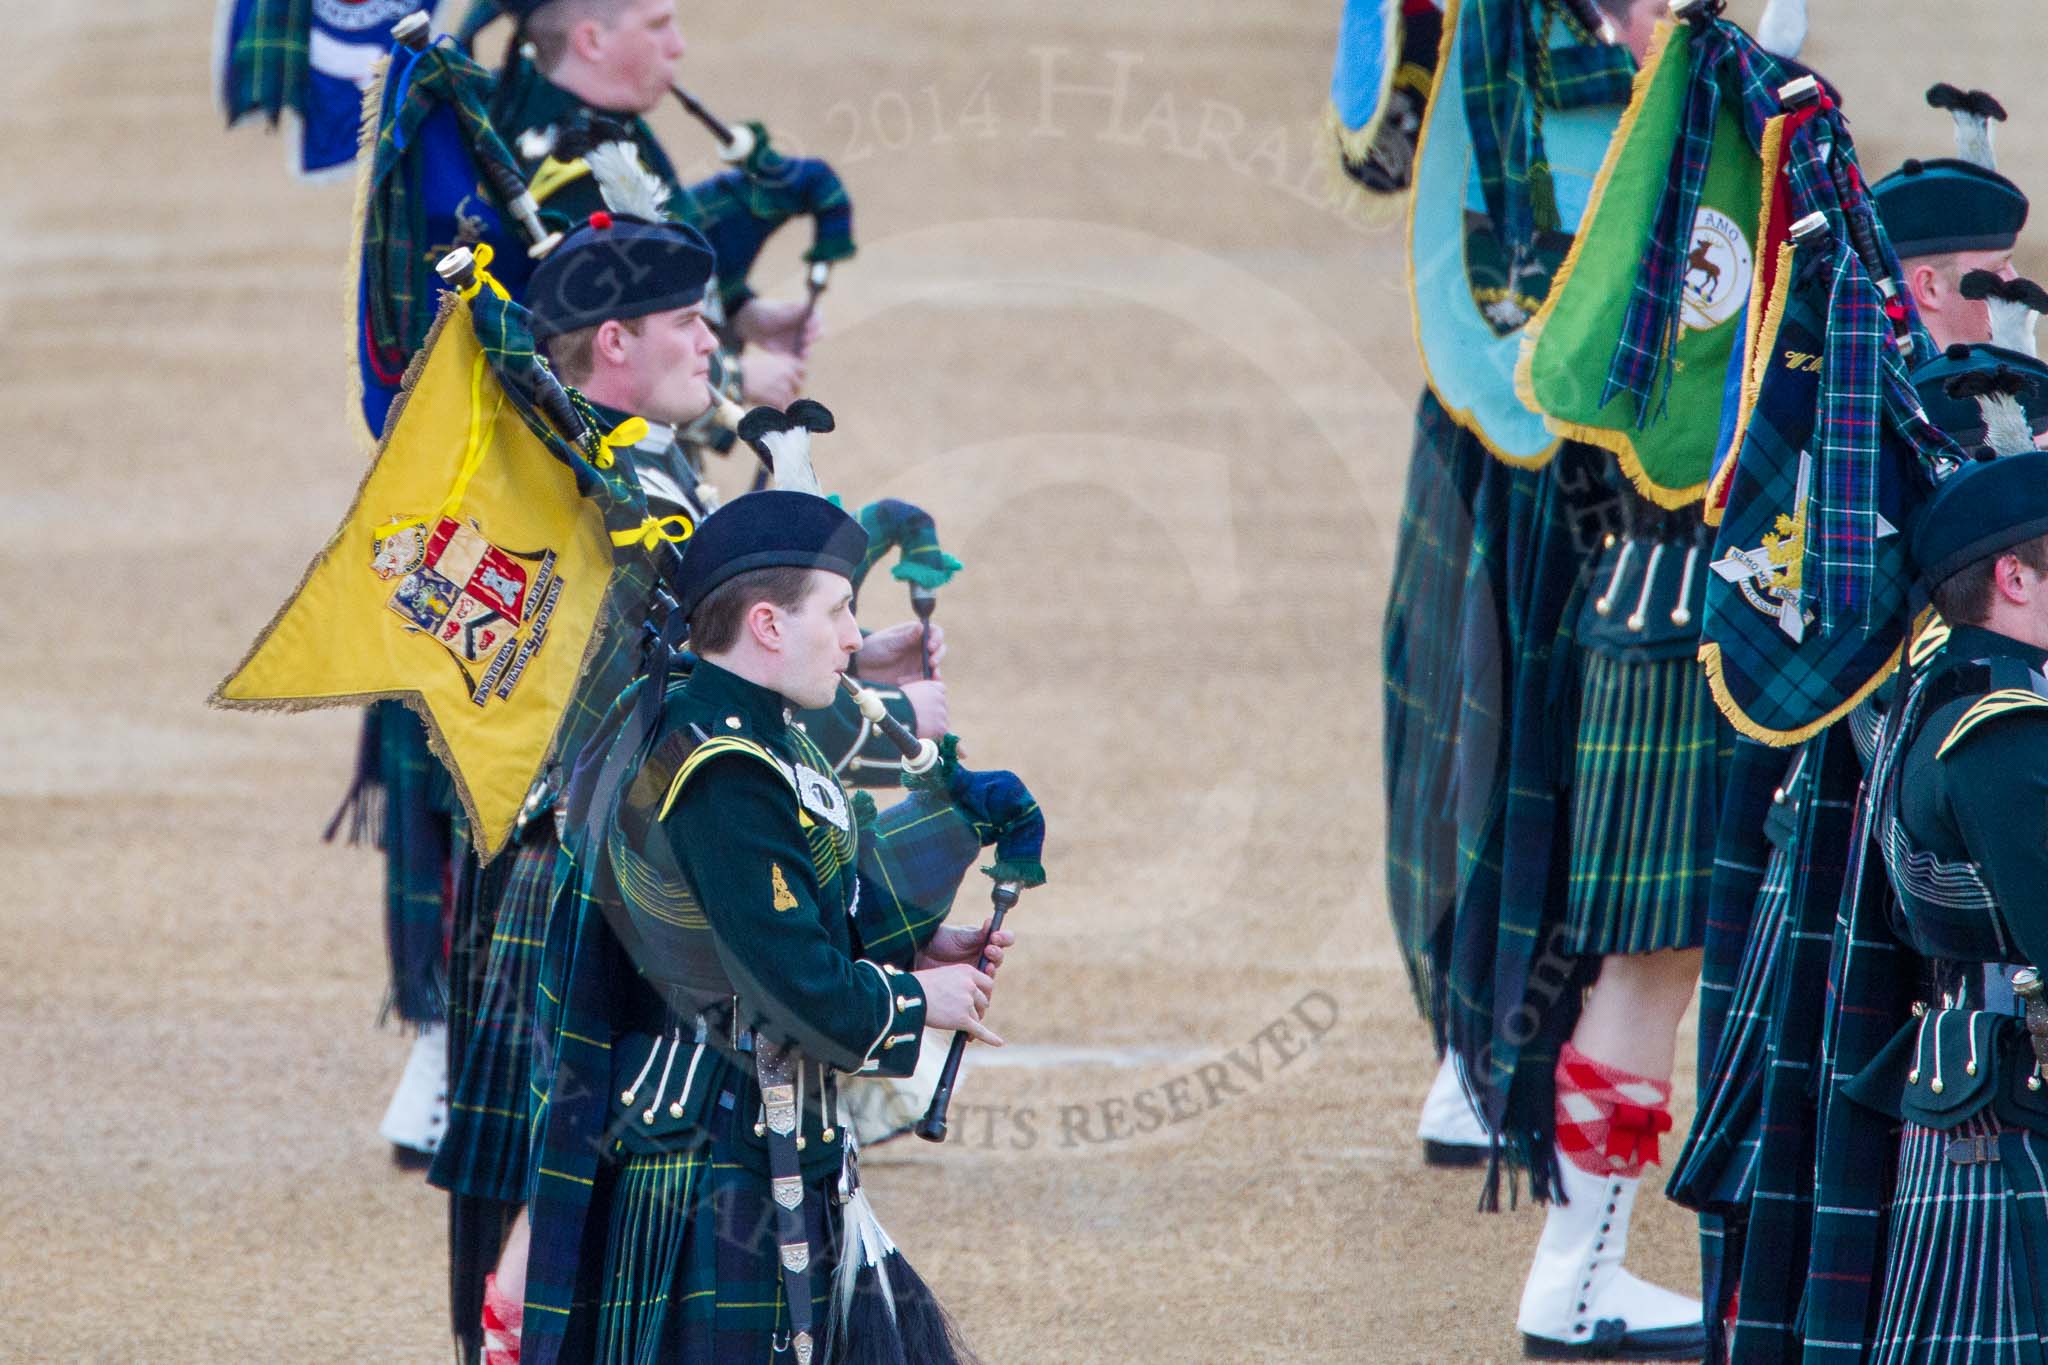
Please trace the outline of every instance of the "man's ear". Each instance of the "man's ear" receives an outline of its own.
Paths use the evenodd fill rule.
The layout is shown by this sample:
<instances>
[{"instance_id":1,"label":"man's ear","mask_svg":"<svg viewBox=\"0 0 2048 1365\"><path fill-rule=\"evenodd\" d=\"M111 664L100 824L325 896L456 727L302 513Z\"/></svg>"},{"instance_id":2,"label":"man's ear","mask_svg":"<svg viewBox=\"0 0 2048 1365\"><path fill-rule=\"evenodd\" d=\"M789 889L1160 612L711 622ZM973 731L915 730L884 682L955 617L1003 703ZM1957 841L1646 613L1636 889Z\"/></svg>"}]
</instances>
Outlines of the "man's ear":
<instances>
[{"instance_id":1,"label":"man's ear","mask_svg":"<svg viewBox=\"0 0 2048 1365\"><path fill-rule=\"evenodd\" d=\"M627 359L624 338L628 329L617 319L609 319L600 324L593 341L593 354L602 358L610 365L616 367L623 366Z\"/></svg>"},{"instance_id":2,"label":"man's ear","mask_svg":"<svg viewBox=\"0 0 2048 1365\"><path fill-rule=\"evenodd\" d=\"M1932 263L1918 262L1907 269L1908 288L1918 309L1923 311L1932 306L1938 307L1941 301L1938 296L1944 292L1939 270Z\"/></svg>"},{"instance_id":3,"label":"man's ear","mask_svg":"<svg viewBox=\"0 0 2048 1365\"><path fill-rule=\"evenodd\" d=\"M749 608L744 619L745 627L751 636L763 649L773 652L779 652L783 642L780 614L773 604L763 599Z\"/></svg>"},{"instance_id":4,"label":"man's ear","mask_svg":"<svg viewBox=\"0 0 2048 1365\"><path fill-rule=\"evenodd\" d=\"M604 54L606 33L605 27L596 17L587 17L576 22L569 30L567 47L586 63L599 63Z\"/></svg>"},{"instance_id":5,"label":"man's ear","mask_svg":"<svg viewBox=\"0 0 2048 1365\"><path fill-rule=\"evenodd\" d=\"M2026 606L2033 595L2024 577L2020 572L2023 562L2017 554L2008 552L1997 557L1993 567L1993 588L2000 598L2015 606Z\"/></svg>"}]
</instances>

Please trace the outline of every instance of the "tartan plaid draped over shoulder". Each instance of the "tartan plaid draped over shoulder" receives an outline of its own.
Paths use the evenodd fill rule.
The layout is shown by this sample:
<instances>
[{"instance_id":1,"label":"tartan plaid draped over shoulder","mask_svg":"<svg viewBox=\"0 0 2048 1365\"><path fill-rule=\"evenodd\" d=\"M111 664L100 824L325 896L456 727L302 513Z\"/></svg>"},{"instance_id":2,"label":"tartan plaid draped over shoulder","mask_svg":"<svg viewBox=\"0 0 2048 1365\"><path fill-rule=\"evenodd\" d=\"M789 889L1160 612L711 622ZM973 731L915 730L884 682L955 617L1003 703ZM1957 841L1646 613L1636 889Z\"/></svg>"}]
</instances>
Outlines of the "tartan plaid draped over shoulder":
<instances>
[{"instance_id":1,"label":"tartan plaid draped over shoulder","mask_svg":"<svg viewBox=\"0 0 2048 1365\"><path fill-rule=\"evenodd\" d=\"M383 99L371 153L362 223L365 342L374 363L387 374L399 374L424 340L435 318L437 289L422 193L423 168L407 154L428 119L443 108L451 111L473 159L498 163L503 176L482 175L481 194L493 183L525 184L519 163L491 123L488 111L495 84L487 71L448 43L440 42L418 55L402 48L395 52L383 83ZM491 199L501 222L506 221L506 206Z\"/></svg>"},{"instance_id":2,"label":"tartan plaid draped over shoulder","mask_svg":"<svg viewBox=\"0 0 2048 1365\"><path fill-rule=\"evenodd\" d=\"M231 11L231 43L223 63L221 95L230 126L252 113L261 113L269 123L276 125L284 109L300 107L308 73L312 0L238 0Z\"/></svg>"},{"instance_id":3,"label":"tartan plaid draped over shoulder","mask_svg":"<svg viewBox=\"0 0 2048 1365\"><path fill-rule=\"evenodd\" d=\"M1552 0L1464 0L1459 50L1450 57L1462 64L1465 110L1474 161L1487 213L1512 256L1531 252L1539 231L1555 231L1560 226L1542 139L1542 110L1626 103L1635 67L1625 48L1587 43L1584 35L1567 26L1565 31L1581 41L1565 46L1551 46L1559 21Z\"/></svg>"}]
</instances>

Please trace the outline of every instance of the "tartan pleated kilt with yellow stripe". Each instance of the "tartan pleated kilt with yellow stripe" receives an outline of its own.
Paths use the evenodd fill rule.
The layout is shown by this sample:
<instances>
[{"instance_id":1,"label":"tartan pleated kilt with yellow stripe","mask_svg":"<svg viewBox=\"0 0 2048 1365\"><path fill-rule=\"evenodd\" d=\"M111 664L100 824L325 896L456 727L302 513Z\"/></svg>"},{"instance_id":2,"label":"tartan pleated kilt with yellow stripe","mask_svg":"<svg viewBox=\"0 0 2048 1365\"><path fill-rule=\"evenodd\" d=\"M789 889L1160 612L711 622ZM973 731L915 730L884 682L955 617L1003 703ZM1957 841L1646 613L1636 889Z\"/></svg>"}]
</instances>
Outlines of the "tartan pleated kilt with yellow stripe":
<instances>
[{"instance_id":1,"label":"tartan pleated kilt with yellow stripe","mask_svg":"<svg viewBox=\"0 0 2048 1365\"><path fill-rule=\"evenodd\" d=\"M534 998L559 846L549 821L538 822L502 860L508 863L488 928L489 946L459 1055L452 1058L448 1126L428 1177L431 1183L457 1194L518 1205L527 1201L533 1108L532 1077Z\"/></svg>"},{"instance_id":2,"label":"tartan pleated kilt with yellow stripe","mask_svg":"<svg viewBox=\"0 0 2048 1365\"><path fill-rule=\"evenodd\" d=\"M1457 823L1452 806L1460 691L1460 610L1473 538L1472 503L1487 452L1479 440L1454 422L1427 388L1419 407L1384 627L1382 655L1384 686L1383 775L1387 815L1386 877L1391 917L1419 1012L1430 1024L1439 1051L1445 1043L1445 978L1458 883Z\"/></svg>"},{"instance_id":3,"label":"tartan pleated kilt with yellow stripe","mask_svg":"<svg viewBox=\"0 0 2048 1365\"><path fill-rule=\"evenodd\" d=\"M1572 951L1586 955L1632 954L1702 945L1722 785L1733 757L1733 733L1713 703L1703 669L1690 657L1637 662L1590 651L1583 653L1571 821L1571 859L1565 929Z\"/></svg>"},{"instance_id":4,"label":"tartan pleated kilt with yellow stripe","mask_svg":"<svg viewBox=\"0 0 2048 1365\"><path fill-rule=\"evenodd\" d=\"M654 1365L658 1362L767 1362L778 1358L774 1347L790 1326L778 1255L777 1214L767 1178L736 1162L716 1158L720 1143L713 1144L681 1152L633 1156L617 1170L610 1193L609 1222L596 1316L596 1365ZM804 1211L811 1248L810 1285L814 1339L823 1344L830 1334L831 1293L839 1219L829 1213L836 1173L807 1183Z\"/></svg>"},{"instance_id":5,"label":"tartan pleated kilt with yellow stripe","mask_svg":"<svg viewBox=\"0 0 2048 1365\"><path fill-rule=\"evenodd\" d=\"M1986 1112L1953 1129L1935 1130L1908 1123L1902 1128L1895 1198L1891 1207L1882 1308L1877 1333L1867 1359L1874 1365L2039 1365L2047 1357L2041 1338L2048 1312L2048 1138L2007 1127ZM1960 1164L1947 1159L1951 1141L1982 1134L1994 1140L2001 1160Z\"/></svg>"}]
</instances>

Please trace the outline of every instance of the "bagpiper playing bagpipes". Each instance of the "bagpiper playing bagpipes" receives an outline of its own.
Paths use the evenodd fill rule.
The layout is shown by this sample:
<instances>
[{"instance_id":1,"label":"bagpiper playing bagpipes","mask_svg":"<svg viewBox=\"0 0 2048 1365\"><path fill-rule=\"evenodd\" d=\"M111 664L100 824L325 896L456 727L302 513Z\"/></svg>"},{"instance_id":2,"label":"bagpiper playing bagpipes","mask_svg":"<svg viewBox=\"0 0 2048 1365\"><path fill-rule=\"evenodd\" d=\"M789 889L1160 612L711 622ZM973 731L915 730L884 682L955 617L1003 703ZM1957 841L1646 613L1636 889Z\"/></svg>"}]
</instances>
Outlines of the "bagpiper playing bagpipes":
<instances>
[{"instance_id":1,"label":"bagpiper playing bagpipes","mask_svg":"<svg viewBox=\"0 0 2048 1365\"><path fill-rule=\"evenodd\" d=\"M574 225L601 211L682 221L706 234L718 263L706 314L723 342L713 365L713 384L728 398L785 409L802 390L804 366L819 329L817 307L833 266L854 254L851 201L835 171L820 159L783 157L760 124L728 125L671 80L683 44L671 6L656 0L521 0L507 5L475 4L461 28L468 43L501 12L515 19L491 115L518 156L533 199L551 224ZM939 548L928 516L906 504L883 502L862 511L874 559L898 550L894 576L908 584L920 613L960 565ZM672 95L711 133L730 169L687 187L644 117ZM771 301L755 294L748 277L768 238L798 216L812 220L806 293L802 301ZM841 764L842 775L862 785L891 785L898 765L871 726L816 735ZM944 686L934 675L881 693L893 716L915 729L944 729ZM707 453L732 447L733 423L714 412L675 433L701 482Z\"/></svg>"},{"instance_id":2,"label":"bagpiper playing bagpipes","mask_svg":"<svg viewBox=\"0 0 2048 1365\"><path fill-rule=\"evenodd\" d=\"M816 304L833 264L853 254L852 205L836 174L822 160L781 157L760 125L726 126L673 83L672 70L685 49L672 4L662 0L519 0L499 7L515 19L492 115L519 155L534 196L553 220L573 224L606 207L603 180L648 174L658 182L667 214L700 229L711 240L719 263L711 319L729 348L719 381L748 402L785 408L802 390L805 358L819 331ZM645 116L673 96L711 129L732 169L695 186L683 186L671 158L645 122ZM750 269L769 235L798 214L811 217L814 225L806 299L777 302L758 297L747 283Z\"/></svg>"},{"instance_id":3,"label":"bagpiper playing bagpipes","mask_svg":"<svg viewBox=\"0 0 2048 1365\"><path fill-rule=\"evenodd\" d=\"M1584 194L1628 87L1629 56L1597 39L1598 16L1573 7L1458 3L1446 8L1442 45L1414 161L1409 231L1411 297L1428 386L1419 408L1385 637L1389 900L1419 1005L1430 1020L1441 1060L1418 1127L1428 1160L1483 1163L1496 1148L1469 1095L1497 1122L1514 1058L1494 1050L1494 932L1501 919L1498 839L1516 678L1533 674L1522 651L1546 649L1553 633L1507 605L1521 590L1505 581L1540 526L1550 517L1590 541L1598 538L1599 501L1574 456L1566 458L1576 495L1568 512L1550 474L1524 467L1555 452L1557 443L1515 399L1511 381L1513 347L1568 244Z\"/></svg>"},{"instance_id":4,"label":"bagpiper playing bagpipes","mask_svg":"<svg viewBox=\"0 0 2048 1365\"><path fill-rule=\"evenodd\" d=\"M787 1351L798 1361L943 1362L962 1358L948 1320L877 1222L858 1181L858 1141L839 1109L838 1090L848 1075L909 1073L927 1027L950 1027L999 1044L982 1022L994 969L1015 937L999 921L1020 887L1042 882L1043 816L1015 777L960 767L953 742L917 741L866 698L863 705L905 751L914 792L888 813L845 791L790 711L831 701L862 641L852 615L853 578L868 547L860 524L809 489L808 434L829 428L829 415L802 403L785 415L756 409L742 430L772 449L780 489L748 494L715 511L686 547L676 596L693 657L679 686L661 661L616 704L602 747L588 749L570 788L564 849L570 871L549 924L536 1087L541 1090L522 1357L531 1361L764 1358ZM962 872L986 844L995 844L996 916L977 930L940 927Z\"/></svg>"},{"instance_id":5,"label":"bagpiper playing bagpipes","mask_svg":"<svg viewBox=\"0 0 2048 1365\"><path fill-rule=\"evenodd\" d=\"M524 1L499 7L515 19L493 114L523 159L533 194L554 222L602 209L675 218L702 229L713 245L719 273L711 315L726 344L716 363L720 388L751 401L783 408L800 391L808 355L817 332L816 308L835 264L853 255L852 204L837 174L823 160L783 156L760 123L728 124L667 76L682 47L665 4L614 0ZM867 505L858 516L870 535L869 561L854 578L858 591L874 561L896 549L893 577L907 583L919 621L928 624L936 592L960 565L938 547L930 516L909 503L887 499ZM860 786L894 786L901 765L879 730L839 709L811 722L811 737L831 756L841 779ZM755 295L747 278L768 237L799 215L812 221L805 297L800 304L771 302ZM729 169L687 187L643 117L671 95L711 135ZM945 689L935 670L876 690L896 720L922 733L945 728ZM855 1090L853 1107L867 1136L882 1141L907 1127L898 1111L921 1103L924 1087L879 1083ZM707 452L728 447L730 435L701 421L677 433L701 475ZM489 21L477 5L463 25L471 39Z\"/></svg>"}]
</instances>

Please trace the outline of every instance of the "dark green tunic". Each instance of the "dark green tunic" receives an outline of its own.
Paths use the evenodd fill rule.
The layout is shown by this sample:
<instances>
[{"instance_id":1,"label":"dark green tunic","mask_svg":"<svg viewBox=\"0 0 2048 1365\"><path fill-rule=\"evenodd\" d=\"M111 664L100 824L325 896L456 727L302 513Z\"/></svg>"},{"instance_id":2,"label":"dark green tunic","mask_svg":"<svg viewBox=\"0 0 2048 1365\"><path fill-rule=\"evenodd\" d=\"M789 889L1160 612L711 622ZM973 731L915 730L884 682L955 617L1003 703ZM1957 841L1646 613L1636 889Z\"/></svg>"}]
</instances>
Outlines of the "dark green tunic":
<instances>
[{"instance_id":1,"label":"dark green tunic","mask_svg":"<svg viewBox=\"0 0 2048 1365\"><path fill-rule=\"evenodd\" d=\"M619 808L604 836L619 902L601 911L609 935L560 934L573 957L621 946L599 989L578 986L579 965L541 986L563 1005L557 1059L544 1059L537 1079L562 1103L565 1067L586 1058L605 1067L611 1119L602 1134L544 1140L537 1154L528 1320L534 1359L768 1359L772 1337L788 1327L769 1224L767 1139L754 1131L763 1107L749 1052L754 1034L799 1049L803 1081L798 1120L807 1215L813 1221L811 1290L821 1322L839 1235L830 1195L843 1158L844 1136L829 1097L838 1073L909 1075L917 1060L925 1008L921 987L908 969L945 909L903 898L859 827L854 805L777 694L699 660L686 684L671 691L647 761L624 777ZM578 997L601 1009L603 1021L578 1013Z\"/></svg>"}]
</instances>

